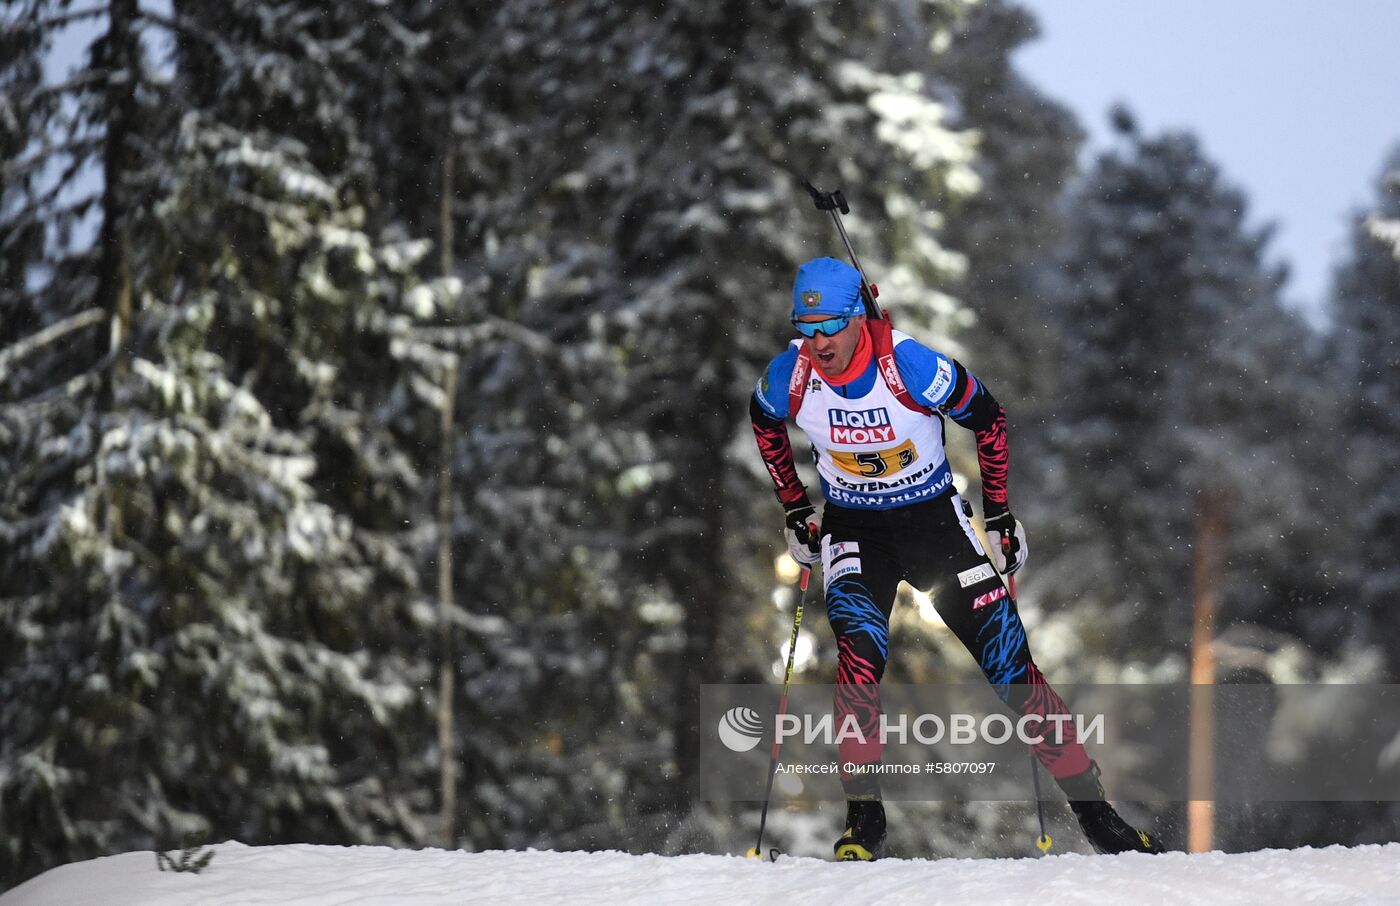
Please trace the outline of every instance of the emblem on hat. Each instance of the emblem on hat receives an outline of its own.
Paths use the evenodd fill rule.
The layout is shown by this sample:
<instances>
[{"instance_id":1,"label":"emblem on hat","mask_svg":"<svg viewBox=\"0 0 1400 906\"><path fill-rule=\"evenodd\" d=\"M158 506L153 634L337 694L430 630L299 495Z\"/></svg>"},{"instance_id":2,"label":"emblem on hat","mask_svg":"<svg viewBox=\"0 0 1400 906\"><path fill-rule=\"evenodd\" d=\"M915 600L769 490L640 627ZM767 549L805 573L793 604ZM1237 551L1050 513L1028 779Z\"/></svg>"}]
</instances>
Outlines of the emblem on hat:
<instances>
[{"instance_id":1,"label":"emblem on hat","mask_svg":"<svg viewBox=\"0 0 1400 906\"><path fill-rule=\"evenodd\" d=\"M820 304L821 298L821 292L813 290L803 291L801 297L804 304L809 308L815 308Z\"/></svg>"}]
</instances>

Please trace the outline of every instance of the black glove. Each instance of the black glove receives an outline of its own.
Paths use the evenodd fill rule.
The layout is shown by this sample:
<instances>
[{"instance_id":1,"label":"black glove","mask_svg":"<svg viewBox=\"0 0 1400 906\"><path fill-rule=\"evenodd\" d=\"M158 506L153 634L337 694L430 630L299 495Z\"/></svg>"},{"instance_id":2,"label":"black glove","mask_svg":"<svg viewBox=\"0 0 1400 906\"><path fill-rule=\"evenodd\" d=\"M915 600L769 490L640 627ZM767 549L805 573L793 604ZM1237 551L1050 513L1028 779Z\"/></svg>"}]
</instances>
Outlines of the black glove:
<instances>
[{"instance_id":1,"label":"black glove","mask_svg":"<svg viewBox=\"0 0 1400 906\"><path fill-rule=\"evenodd\" d=\"M820 553L820 523L814 507L804 493L799 501L784 504L785 522L789 538L789 549L795 560L805 565L813 564Z\"/></svg>"},{"instance_id":2,"label":"black glove","mask_svg":"<svg viewBox=\"0 0 1400 906\"><path fill-rule=\"evenodd\" d=\"M984 501L984 524L991 547L990 558L999 571L1006 575L1012 575L1024 565L1028 556L1028 546L1023 526L1016 520L1007 507L994 505Z\"/></svg>"}]
</instances>

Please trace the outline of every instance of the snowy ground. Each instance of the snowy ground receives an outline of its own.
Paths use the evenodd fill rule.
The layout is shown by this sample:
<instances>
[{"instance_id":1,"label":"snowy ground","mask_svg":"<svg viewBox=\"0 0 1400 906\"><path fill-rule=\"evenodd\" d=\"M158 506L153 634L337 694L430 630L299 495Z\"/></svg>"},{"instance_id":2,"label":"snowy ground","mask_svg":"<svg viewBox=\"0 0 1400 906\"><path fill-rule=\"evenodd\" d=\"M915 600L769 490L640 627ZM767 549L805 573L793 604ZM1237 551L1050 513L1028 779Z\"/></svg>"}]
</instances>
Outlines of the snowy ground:
<instances>
[{"instance_id":1,"label":"snowy ground","mask_svg":"<svg viewBox=\"0 0 1400 906\"><path fill-rule=\"evenodd\" d=\"M277 846L255 847L225 842L202 874L160 873L150 852L130 853L57 868L1 896L0 906L247 906L266 904L317 906L459 906L465 903L594 904L760 904L764 906L875 903L1000 903L1182 904L1400 903L1400 845L1230 854L1095 857L1069 854L1038 859L998 860L889 860L874 864L841 864L801 858L781 858L773 864L725 856L632 856L620 853L403 851L376 847Z\"/></svg>"}]
</instances>

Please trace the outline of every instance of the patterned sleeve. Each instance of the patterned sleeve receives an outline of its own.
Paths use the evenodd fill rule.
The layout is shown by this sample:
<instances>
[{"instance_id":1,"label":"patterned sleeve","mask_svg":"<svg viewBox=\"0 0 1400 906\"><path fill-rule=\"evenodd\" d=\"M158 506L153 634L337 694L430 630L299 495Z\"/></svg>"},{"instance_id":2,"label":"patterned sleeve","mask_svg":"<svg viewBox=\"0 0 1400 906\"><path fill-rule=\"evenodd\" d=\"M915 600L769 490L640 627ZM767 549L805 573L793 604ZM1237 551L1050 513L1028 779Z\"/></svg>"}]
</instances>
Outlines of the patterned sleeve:
<instances>
[{"instance_id":1,"label":"patterned sleeve","mask_svg":"<svg viewBox=\"0 0 1400 906\"><path fill-rule=\"evenodd\" d=\"M807 493L798 476L788 431L784 422L789 410L788 385L797 356L797 349L791 348L771 362L759 381L751 400L751 421L760 454L775 486L775 490L780 501L786 504L800 501Z\"/></svg>"},{"instance_id":2,"label":"patterned sleeve","mask_svg":"<svg viewBox=\"0 0 1400 906\"><path fill-rule=\"evenodd\" d=\"M786 504L800 502L806 494L805 486L801 482L796 469L792 447L785 422L767 415L756 395L751 402L751 421L760 454L775 486L775 491L780 501Z\"/></svg>"},{"instance_id":3,"label":"patterned sleeve","mask_svg":"<svg viewBox=\"0 0 1400 906\"><path fill-rule=\"evenodd\" d=\"M990 422L986 427L974 430L979 466L981 474L984 518L991 518L1008 510L1009 447L1004 409L982 388L988 408L993 412Z\"/></svg>"}]
</instances>

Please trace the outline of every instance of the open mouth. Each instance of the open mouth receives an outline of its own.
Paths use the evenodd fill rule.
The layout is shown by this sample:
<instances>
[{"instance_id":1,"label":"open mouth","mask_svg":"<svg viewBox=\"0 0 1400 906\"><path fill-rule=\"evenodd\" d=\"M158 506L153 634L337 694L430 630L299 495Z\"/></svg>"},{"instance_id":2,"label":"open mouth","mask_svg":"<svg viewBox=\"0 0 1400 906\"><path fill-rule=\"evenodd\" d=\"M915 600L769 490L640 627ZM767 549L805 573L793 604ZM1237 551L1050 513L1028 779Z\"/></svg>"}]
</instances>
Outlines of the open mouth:
<instances>
[{"instance_id":1,"label":"open mouth","mask_svg":"<svg viewBox=\"0 0 1400 906\"><path fill-rule=\"evenodd\" d=\"M821 365L829 365L834 359L835 352L819 352L815 354Z\"/></svg>"}]
</instances>

